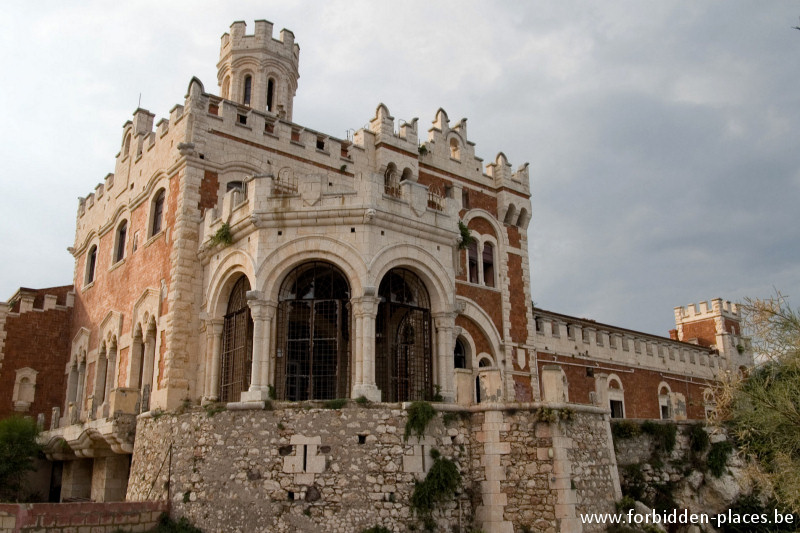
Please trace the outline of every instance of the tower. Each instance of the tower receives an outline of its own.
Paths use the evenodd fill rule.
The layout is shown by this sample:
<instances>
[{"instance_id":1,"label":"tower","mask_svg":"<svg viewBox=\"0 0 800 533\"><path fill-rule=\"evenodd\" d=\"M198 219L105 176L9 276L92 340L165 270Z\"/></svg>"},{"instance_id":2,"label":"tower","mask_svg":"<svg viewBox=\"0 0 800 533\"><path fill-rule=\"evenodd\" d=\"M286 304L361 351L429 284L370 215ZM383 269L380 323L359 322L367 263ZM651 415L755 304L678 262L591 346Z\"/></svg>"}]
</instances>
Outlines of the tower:
<instances>
[{"instance_id":1,"label":"tower","mask_svg":"<svg viewBox=\"0 0 800 533\"><path fill-rule=\"evenodd\" d=\"M253 35L245 35L246 23L241 21L234 22L230 28L230 33L224 33L221 39L220 58L218 64L218 82L221 96L259 111L266 111L288 121L292 120L293 99L296 92L298 81L299 46L294 42L294 33L285 29L281 30L279 40L272 37L273 23L263 20L255 21L255 31Z\"/></svg>"}]
</instances>

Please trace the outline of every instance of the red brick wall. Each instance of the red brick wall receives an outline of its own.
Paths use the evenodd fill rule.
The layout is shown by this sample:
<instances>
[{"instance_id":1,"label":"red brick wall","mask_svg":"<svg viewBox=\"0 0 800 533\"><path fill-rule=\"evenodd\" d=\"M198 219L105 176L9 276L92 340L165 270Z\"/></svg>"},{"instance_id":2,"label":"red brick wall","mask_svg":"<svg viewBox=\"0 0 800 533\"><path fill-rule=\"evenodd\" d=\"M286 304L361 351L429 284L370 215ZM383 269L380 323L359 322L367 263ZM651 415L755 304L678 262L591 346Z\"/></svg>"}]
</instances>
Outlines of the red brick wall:
<instances>
[{"instance_id":1,"label":"red brick wall","mask_svg":"<svg viewBox=\"0 0 800 533\"><path fill-rule=\"evenodd\" d=\"M484 209L496 217L497 215L497 201L496 197L484 193L464 186L464 190L467 191L469 199L469 209Z\"/></svg>"},{"instance_id":2,"label":"red brick wall","mask_svg":"<svg viewBox=\"0 0 800 533\"><path fill-rule=\"evenodd\" d=\"M476 356L479 354L485 352L495 357L498 355L493 353L490 343L482 331L473 321L462 315L459 315L456 319L455 324L468 332L472 338L475 344L476 353L472 355ZM477 365L477 361L473 361L473 365Z\"/></svg>"},{"instance_id":3,"label":"red brick wall","mask_svg":"<svg viewBox=\"0 0 800 533\"><path fill-rule=\"evenodd\" d=\"M520 231L517 226L510 225L506 226L508 235L509 243L510 247L519 248L521 244L521 240Z\"/></svg>"},{"instance_id":4,"label":"red brick wall","mask_svg":"<svg viewBox=\"0 0 800 533\"><path fill-rule=\"evenodd\" d=\"M167 238L167 232L172 239L178 195L178 175L170 180L164 214L164 230L148 245L150 202L142 202L130 215L124 263L110 271L115 235L115 231L110 231L101 237L98 249L96 272L93 286L83 291L87 250L78 258L75 279L76 292L74 316L70 340L76 335L81 327L85 327L91 331L89 350L96 349L100 343L97 327L110 311L115 310L123 314L122 334L130 333L132 324L129 319L135 302L146 288L153 287L160 288L162 278L169 284L171 246ZM138 249L132 253L132 238L139 231ZM162 315L167 312L167 302L163 301ZM87 396L92 394L92 390L86 390Z\"/></svg>"},{"instance_id":5,"label":"red brick wall","mask_svg":"<svg viewBox=\"0 0 800 533\"><path fill-rule=\"evenodd\" d=\"M0 419L14 414L12 399L17 369L29 367L37 371L34 401L26 414L35 417L44 412L48 428L52 407L57 406L62 407L66 393L65 386L65 368L69 359L70 331L72 308L67 309L35 310L23 313L18 316L9 315L6 320L5 329L7 333L4 350L4 358L0 372ZM67 286L50 289L39 290L34 301L34 309L41 309L45 294L54 294L58 296L57 303L64 304L66 293L73 287Z\"/></svg>"},{"instance_id":6,"label":"red brick wall","mask_svg":"<svg viewBox=\"0 0 800 533\"><path fill-rule=\"evenodd\" d=\"M471 219L468 225L469 229L476 232L481 235L489 235L497 238L497 236L493 226L485 219L481 217L478 217Z\"/></svg>"},{"instance_id":7,"label":"red brick wall","mask_svg":"<svg viewBox=\"0 0 800 533\"><path fill-rule=\"evenodd\" d=\"M439 193L444 194L446 190L446 187L452 187L452 181L442 178L420 171L419 174L418 183L429 187L432 185L439 189Z\"/></svg>"},{"instance_id":8,"label":"red brick wall","mask_svg":"<svg viewBox=\"0 0 800 533\"><path fill-rule=\"evenodd\" d=\"M528 402L533 401L533 394L531 384L531 378L527 376L513 375L515 394L515 401L520 402Z\"/></svg>"},{"instance_id":9,"label":"red brick wall","mask_svg":"<svg viewBox=\"0 0 800 533\"><path fill-rule=\"evenodd\" d=\"M206 170L200 186L200 199L198 206L202 216L206 209L215 207L218 199L218 190L219 188L218 173Z\"/></svg>"},{"instance_id":10,"label":"red brick wall","mask_svg":"<svg viewBox=\"0 0 800 533\"><path fill-rule=\"evenodd\" d=\"M703 391L708 385L704 383L687 383L685 378L654 371L637 368L632 372L628 372L631 368L611 363L602 363L602 369L595 368L595 372L615 373L620 379L624 393L625 418L639 418L660 419L660 409L658 401L658 386L662 381L668 384L672 392L683 394L686 400L687 419L705 419L705 411ZM595 391L595 378L587 376L586 367L594 367L594 362L587 361L583 366L580 359L558 356L541 352L537 354L539 373L541 377L542 366L549 364L568 363L560 365L567 377L569 390L569 402L589 404L589 392Z\"/></svg>"},{"instance_id":11,"label":"red brick wall","mask_svg":"<svg viewBox=\"0 0 800 533\"><path fill-rule=\"evenodd\" d=\"M716 330L713 317L708 319L696 321L697 322L685 323L683 326L683 337L681 340L686 341L696 338L701 346L709 346L716 343Z\"/></svg>"},{"instance_id":12,"label":"red brick wall","mask_svg":"<svg viewBox=\"0 0 800 533\"><path fill-rule=\"evenodd\" d=\"M515 254L508 254L508 270L510 301L511 307L510 326L510 330L512 341L518 343L523 343L527 341L528 327L527 311L531 303L526 301L523 279L522 260L520 256Z\"/></svg>"},{"instance_id":13,"label":"red brick wall","mask_svg":"<svg viewBox=\"0 0 800 533\"><path fill-rule=\"evenodd\" d=\"M491 317L494 324L498 331L502 334L502 324L503 324L501 295L498 291L471 284L461 283L456 283L456 293L460 296L468 298L481 308Z\"/></svg>"},{"instance_id":14,"label":"red brick wall","mask_svg":"<svg viewBox=\"0 0 800 533\"><path fill-rule=\"evenodd\" d=\"M168 503L164 501L152 502L84 503L0 504L0 531L34 531L46 533L72 533L85 530L94 533L112 533L119 530L129 530L133 528L137 531L146 531L155 527L161 514L168 511Z\"/></svg>"}]
</instances>

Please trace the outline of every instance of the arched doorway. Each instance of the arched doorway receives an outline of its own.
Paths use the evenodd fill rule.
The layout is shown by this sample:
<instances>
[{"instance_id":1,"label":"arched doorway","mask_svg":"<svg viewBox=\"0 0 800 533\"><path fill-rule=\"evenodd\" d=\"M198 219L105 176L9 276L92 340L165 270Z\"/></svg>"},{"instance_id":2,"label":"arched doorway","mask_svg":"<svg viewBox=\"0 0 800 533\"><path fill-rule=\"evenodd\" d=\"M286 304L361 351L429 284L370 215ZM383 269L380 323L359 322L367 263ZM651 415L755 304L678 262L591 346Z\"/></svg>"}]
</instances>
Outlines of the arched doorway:
<instances>
[{"instance_id":1,"label":"arched doorway","mask_svg":"<svg viewBox=\"0 0 800 533\"><path fill-rule=\"evenodd\" d=\"M220 369L219 402L236 402L240 400L241 393L249 388L251 375L253 344L253 323L245 293L251 289L247 277L243 276L236 281L231 291L224 320L222 340L222 348L220 360Z\"/></svg>"},{"instance_id":2,"label":"arched doorway","mask_svg":"<svg viewBox=\"0 0 800 533\"><path fill-rule=\"evenodd\" d=\"M350 374L350 344L349 340L350 316L350 287L345 277L334 265L324 262L310 262L295 268L283 283L279 297L278 316L278 338L276 358L276 394L279 399L293 401L343 398L349 396Z\"/></svg>"},{"instance_id":3,"label":"arched doorway","mask_svg":"<svg viewBox=\"0 0 800 533\"><path fill-rule=\"evenodd\" d=\"M381 389L383 400L389 402L407 401L431 399L433 395L430 306L429 296L421 280L411 270L397 268L388 272L379 286L380 301L376 321L376 384Z\"/></svg>"}]
</instances>

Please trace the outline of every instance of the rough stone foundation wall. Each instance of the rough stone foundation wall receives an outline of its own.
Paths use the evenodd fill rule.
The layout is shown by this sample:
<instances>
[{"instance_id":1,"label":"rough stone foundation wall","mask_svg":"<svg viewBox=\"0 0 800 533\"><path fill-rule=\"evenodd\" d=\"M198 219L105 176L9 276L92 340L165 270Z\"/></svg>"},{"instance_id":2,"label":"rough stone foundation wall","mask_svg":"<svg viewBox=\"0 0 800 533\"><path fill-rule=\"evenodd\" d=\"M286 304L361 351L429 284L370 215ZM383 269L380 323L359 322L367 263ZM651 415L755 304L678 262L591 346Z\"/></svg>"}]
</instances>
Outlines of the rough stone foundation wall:
<instances>
[{"instance_id":1,"label":"rough stone foundation wall","mask_svg":"<svg viewBox=\"0 0 800 533\"><path fill-rule=\"evenodd\" d=\"M137 502L135 503L68 503L52 504L48 503L26 504L0 504L0 532L29 533L64 533L89 532L93 533L138 532L148 531L157 525L159 516L168 510L166 502Z\"/></svg>"},{"instance_id":2,"label":"rough stone foundation wall","mask_svg":"<svg viewBox=\"0 0 800 533\"><path fill-rule=\"evenodd\" d=\"M397 406L363 407L352 404L342 410L280 406L274 410L228 410L209 416L205 410L195 409L187 414L140 418L128 491L128 500L171 499L174 514L186 517L207 532L280 532L311 531L352 532L379 525L403 532L414 520L408 503L416 480L421 480L432 463L429 452L432 447L456 462L464 475L463 486L470 486L468 425L458 416L445 427L440 415L431 422L424 438L403 440L406 412ZM465 491L433 514L442 525L472 524L472 506ZM164 489L171 470L169 493Z\"/></svg>"}]
</instances>

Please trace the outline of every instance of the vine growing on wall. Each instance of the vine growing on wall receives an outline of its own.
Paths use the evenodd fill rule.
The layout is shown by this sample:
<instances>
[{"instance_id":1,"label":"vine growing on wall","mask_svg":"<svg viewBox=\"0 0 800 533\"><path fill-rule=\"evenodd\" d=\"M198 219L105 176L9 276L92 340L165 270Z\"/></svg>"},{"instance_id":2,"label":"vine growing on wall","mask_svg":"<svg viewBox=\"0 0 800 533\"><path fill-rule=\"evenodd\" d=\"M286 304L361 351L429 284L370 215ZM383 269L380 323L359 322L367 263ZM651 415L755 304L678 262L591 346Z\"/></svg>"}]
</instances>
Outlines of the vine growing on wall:
<instances>
[{"instance_id":1,"label":"vine growing on wall","mask_svg":"<svg viewBox=\"0 0 800 533\"><path fill-rule=\"evenodd\" d=\"M430 421L436 416L436 412L430 403L422 401L414 401L408 409L408 418L405 425L404 438L407 441L409 437L413 434L420 438L424 435L425 430Z\"/></svg>"},{"instance_id":2,"label":"vine growing on wall","mask_svg":"<svg viewBox=\"0 0 800 533\"><path fill-rule=\"evenodd\" d=\"M431 449L430 454L434 462L424 480L416 483L410 501L412 509L423 519L427 529L435 527L431 515L437 503L443 502L454 495L461 483L461 476L456 465L452 460L442 457L438 450Z\"/></svg>"},{"instance_id":3,"label":"vine growing on wall","mask_svg":"<svg viewBox=\"0 0 800 533\"><path fill-rule=\"evenodd\" d=\"M212 245L223 244L225 247L233 243L233 239L231 227L229 223L225 222L220 227L216 232L210 239Z\"/></svg>"},{"instance_id":4,"label":"vine growing on wall","mask_svg":"<svg viewBox=\"0 0 800 533\"><path fill-rule=\"evenodd\" d=\"M458 225L459 230L460 234L460 238L458 248L462 250L467 248L475 241L475 237L471 233L469 229L463 221L459 220Z\"/></svg>"}]
</instances>

